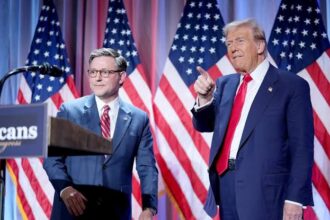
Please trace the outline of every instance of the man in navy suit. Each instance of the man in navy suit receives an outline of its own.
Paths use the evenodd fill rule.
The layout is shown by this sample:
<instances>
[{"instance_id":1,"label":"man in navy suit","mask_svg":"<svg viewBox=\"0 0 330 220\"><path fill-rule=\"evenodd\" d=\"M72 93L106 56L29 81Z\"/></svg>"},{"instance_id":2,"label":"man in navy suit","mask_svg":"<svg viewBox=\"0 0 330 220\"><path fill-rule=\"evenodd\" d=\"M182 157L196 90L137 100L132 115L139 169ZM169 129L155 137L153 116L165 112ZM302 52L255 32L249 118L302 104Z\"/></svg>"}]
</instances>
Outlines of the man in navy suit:
<instances>
[{"instance_id":1,"label":"man in navy suit","mask_svg":"<svg viewBox=\"0 0 330 220\"><path fill-rule=\"evenodd\" d=\"M208 73L200 67L196 67L200 74L193 87L198 95L196 104L192 110L193 116L193 123L196 129L202 132L213 132L209 163L209 171L210 187L204 209L213 217L216 213L217 205L219 205L221 220L301 220L303 216L303 208L308 205L313 205L311 179L311 170L313 162L313 138L314 134L312 110L308 83L297 75L277 69L266 60L266 42L264 33L254 20L249 19L242 21L235 21L225 26L224 31L229 58L239 74L232 74L221 77L214 83Z\"/></svg>"},{"instance_id":2,"label":"man in navy suit","mask_svg":"<svg viewBox=\"0 0 330 220\"><path fill-rule=\"evenodd\" d=\"M51 218L60 220L69 219L131 219L132 172L134 159L136 159L136 168L139 173L142 196L142 204L143 210L140 216L140 220L149 220L157 213L158 173L154 158L152 137L149 126L149 120L147 114L141 110L121 100L118 93L126 77L127 62L118 52L109 48L101 48L93 51L90 56L89 63L88 77L91 89L94 94L80 98L62 105L57 117L69 120L99 135L104 134L104 130L108 131L108 135L113 141L113 155L101 155L50 157L44 160L44 167L55 190L54 200ZM110 119L106 130L102 126L102 121L103 114Z\"/></svg>"}]
</instances>

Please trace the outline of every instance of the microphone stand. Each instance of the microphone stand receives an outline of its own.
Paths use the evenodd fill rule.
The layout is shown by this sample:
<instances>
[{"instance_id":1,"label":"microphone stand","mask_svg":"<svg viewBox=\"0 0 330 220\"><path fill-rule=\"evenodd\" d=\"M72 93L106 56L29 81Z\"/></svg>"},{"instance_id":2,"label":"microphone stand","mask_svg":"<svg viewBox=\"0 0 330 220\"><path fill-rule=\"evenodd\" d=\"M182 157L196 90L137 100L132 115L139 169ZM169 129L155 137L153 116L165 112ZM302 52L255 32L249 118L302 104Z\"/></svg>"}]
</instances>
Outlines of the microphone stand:
<instances>
[{"instance_id":1,"label":"microphone stand","mask_svg":"<svg viewBox=\"0 0 330 220\"><path fill-rule=\"evenodd\" d=\"M6 160L4 159L0 159L0 216L1 220L5 219L4 218L4 199L5 191L4 193L5 187L5 176ZM9 72L8 72L1 78L0 83L0 97L1 97L4 84L7 79L12 76L22 72L41 71L41 69L42 65L40 66L25 66L17 68ZM53 69L48 69L46 70L50 72ZM46 67L47 69L47 66L43 66Z\"/></svg>"}]
</instances>

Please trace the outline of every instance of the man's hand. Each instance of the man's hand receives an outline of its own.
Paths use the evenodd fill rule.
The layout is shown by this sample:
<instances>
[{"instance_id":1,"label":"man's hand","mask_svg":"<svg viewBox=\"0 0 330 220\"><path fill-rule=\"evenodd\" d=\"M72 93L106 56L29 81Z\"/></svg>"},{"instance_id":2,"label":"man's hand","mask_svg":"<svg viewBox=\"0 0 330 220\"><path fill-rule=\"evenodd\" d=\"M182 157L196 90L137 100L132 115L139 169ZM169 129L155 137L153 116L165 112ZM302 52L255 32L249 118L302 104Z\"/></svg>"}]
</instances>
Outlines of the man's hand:
<instances>
[{"instance_id":1,"label":"man's hand","mask_svg":"<svg viewBox=\"0 0 330 220\"><path fill-rule=\"evenodd\" d=\"M213 80L205 70L199 66L198 65L197 70L200 74L194 84L194 89L198 96L199 105L203 105L210 101L212 99L215 86L215 84Z\"/></svg>"},{"instance_id":2,"label":"man's hand","mask_svg":"<svg viewBox=\"0 0 330 220\"><path fill-rule=\"evenodd\" d=\"M139 220L152 220L153 215L150 209L146 208L148 209L143 210L139 217Z\"/></svg>"},{"instance_id":3,"label":"man's hand","mask_svg":"<svg viewBox=\"0 0 330 220\"><path fill-rule=\"evenodd\" d=\"M295 204L289 203L285 203L284 205L283 216L283 220L302 220L303 218L303 208L300 206Z\"/></svg>"},{"instance_id":4,"label":"man's hand","mask_svg":"<svg viewBox=\"0 0 330 220\"><path fill-rule=\"evenodd\" d=\"M72 187L70 186L66 188L65 188L61 194L61 197L65 204L70 214L76 216L82 215L85 209L86 209L86 205L85 204L87 200L84 196L84 195Z\"/></svg>"}]
</instances>

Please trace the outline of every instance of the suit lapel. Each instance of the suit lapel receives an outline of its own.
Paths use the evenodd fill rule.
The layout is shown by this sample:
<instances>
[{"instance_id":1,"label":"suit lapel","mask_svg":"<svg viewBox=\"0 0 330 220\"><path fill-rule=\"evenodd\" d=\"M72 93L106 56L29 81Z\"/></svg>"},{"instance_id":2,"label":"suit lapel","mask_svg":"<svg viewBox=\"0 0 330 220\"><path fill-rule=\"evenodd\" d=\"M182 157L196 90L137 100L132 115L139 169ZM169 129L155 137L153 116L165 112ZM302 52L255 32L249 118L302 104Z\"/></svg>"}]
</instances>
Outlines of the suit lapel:
<instances>
[{"instance_id":1,"label":"suit lapel","mask_svg":"<svg viewBox=\"0 0 330 220\"><path fill-rule=\"evenodd\" d=\"M97 134L101 135L100 118L98 112L94 94L92 95L87 98L87 99L84 106L83 119L83 126L88 129L96 133Z\"/></svg>"},{"instance_id":2,"label":"suit lapel","mask_svg":"<svg viewBox=\"0 0 330 220\"><path fill-rule=\"evenodd\" d=\"M131 111L127 105L120 100L120 104L118 113L116 125L112 141L113 145L112 144L113 150L113 155L117 149L118 149L119 145L123 138L130 124L132 119L131 115Z\"/></svg>"},{"instance_id":3,"label":"suit lapel","mask_svg":"<svg viewBox=\"0 0 330 220\"><path fill-rule=\"evenodd\" d=\"M269 69L266 74L264 79L258 91L250 109L245 125L240 143L239 149L240 148L241 148L255 127L258 121L262 118L261 116L270 102L274 93L277 91L276 82L278 80L278 76L275 67L274 67L270 65Z\"/></svg>"}]
</instances>

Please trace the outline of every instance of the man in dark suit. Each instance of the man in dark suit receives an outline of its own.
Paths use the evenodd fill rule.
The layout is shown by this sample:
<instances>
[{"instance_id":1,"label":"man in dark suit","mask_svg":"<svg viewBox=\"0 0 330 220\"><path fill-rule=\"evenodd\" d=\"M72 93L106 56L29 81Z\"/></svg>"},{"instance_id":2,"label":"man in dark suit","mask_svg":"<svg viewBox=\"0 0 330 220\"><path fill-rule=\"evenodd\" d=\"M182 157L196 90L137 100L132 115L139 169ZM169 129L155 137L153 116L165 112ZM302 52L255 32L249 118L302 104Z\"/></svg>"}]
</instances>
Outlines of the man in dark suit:
<instances>
[{"instance_id":1,"label":"man in dark suit","mask_svg":"<svg viewBox=\"0 0 330 220\"><path fill-rule=\"evenodd\" d=\"M89 130L106 138L112 139L113 155L99 155L50 157L44 160L44 167L55 190L54 201L51 218L60 220L69 219L131 219L132 172L134 159L136 159L136 168L139 173L142 196L142 204L143 210L139 219L150 219L157 213L157 203L158 171L155 165L152 137L149 126L149 120L146 113L120 99L118 93L120 88L125 81L127 64L126 60L114 50L109 48L95 49L90 55L88 77L91 89L94 94L80 98L62 105L57 117L69 120Z\"/></svg>"},{"instance_id":2,"label":"man in dark suit","mask_svg":"<svg viewBox=\"0 0 330 220\"><path fill-rule=\"evenodd\" d=\"M202 132L214 132L211 146L209 162L209 170L210 188L205 206L205 210L213 217L216 213L217 204L219 205L221 220L263 220L302 219L304 206L313 205L311 181L311 170L313 162L313 121L309 87L306 81L294 74L276 69L266 59L266 42L264 33L254 20L249 19L230 23L224 29L229 58L239 74L232 74L221 77L214 83L208 73L200 67L197 67L200 75L193 86L198 95L196 104L192 110L193 116L193 123L196 129Z\"/></svg>"}]
</instances>

